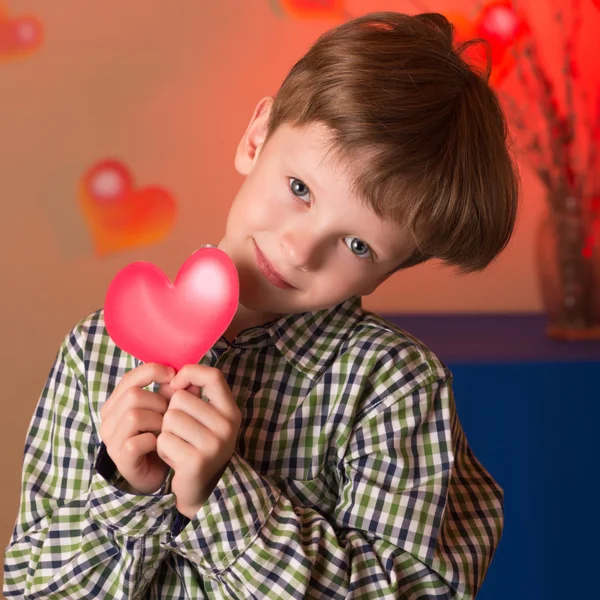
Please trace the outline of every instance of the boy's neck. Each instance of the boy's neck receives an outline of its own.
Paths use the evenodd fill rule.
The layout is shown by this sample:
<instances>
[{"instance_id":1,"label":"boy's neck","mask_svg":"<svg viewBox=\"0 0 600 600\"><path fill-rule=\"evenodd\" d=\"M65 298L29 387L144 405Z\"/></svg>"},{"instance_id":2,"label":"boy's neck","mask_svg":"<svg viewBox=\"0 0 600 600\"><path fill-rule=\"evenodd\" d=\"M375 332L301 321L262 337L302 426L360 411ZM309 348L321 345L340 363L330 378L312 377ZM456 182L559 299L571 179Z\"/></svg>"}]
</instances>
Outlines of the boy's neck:
<instances>
[{"instance_id":1,"label":"boy's neck","mask_svg":"<svg viewBox=\"0 0 600 600\"><path fill-rule=\"evenodd\" d=\"M277 315L258 313L246 308L240 302L236 313L226 331L224 332L223 337L230 343L243 331L263 324L274 319Z\"/></svg>"}]
</instances>

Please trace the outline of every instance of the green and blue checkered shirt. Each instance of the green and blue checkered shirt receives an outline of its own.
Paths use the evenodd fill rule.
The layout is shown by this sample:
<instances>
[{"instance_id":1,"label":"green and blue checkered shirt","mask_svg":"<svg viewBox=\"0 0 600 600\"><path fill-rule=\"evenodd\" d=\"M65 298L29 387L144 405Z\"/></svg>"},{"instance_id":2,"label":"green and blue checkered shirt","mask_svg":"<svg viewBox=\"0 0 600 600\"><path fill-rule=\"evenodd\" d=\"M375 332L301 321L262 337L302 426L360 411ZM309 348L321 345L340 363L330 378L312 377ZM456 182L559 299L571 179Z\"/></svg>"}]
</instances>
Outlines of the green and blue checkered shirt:
<instances>
[{"instance_id":1,"label":"green and blue checkered shirt","mask_svg":"<svg viewBox=\"0 0 600 600\"><path fill-rule=\"evenodd\" d=\"M6 598L195 600L199 598L254 599L318 598L347 599L464 599L476 596L501 535L503 524L503 492L471 452L455 411L451 373L423 343L361 307L360 298L352 298L329 310L285 316L269 323L243 331L231 344L221 337L200 362L221 369L244 415L236 449L215 490L191 521L177 512L170 486L173 471L155 495L135 495L116 488L120 478L99 436L100 410L122 375L140 362L115 346L106 331L101 310L84 319L65 337L30 424L25 444L20 510L5 556L3 592Z\"/></svg>"}]
</instances>

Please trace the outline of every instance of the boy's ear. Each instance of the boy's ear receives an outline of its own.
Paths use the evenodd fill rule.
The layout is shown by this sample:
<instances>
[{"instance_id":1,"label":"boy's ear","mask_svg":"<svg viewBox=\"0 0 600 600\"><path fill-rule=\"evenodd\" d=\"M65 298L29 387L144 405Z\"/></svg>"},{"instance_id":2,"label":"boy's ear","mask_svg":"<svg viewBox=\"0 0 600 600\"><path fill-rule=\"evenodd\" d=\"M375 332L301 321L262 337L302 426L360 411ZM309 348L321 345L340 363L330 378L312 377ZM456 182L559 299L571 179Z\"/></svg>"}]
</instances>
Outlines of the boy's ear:
<instances>
[{"instance_id":1,"label":"boy's ear","mask_svg":"<svg viewBox=\"0 0 600 600\"><path fill-rule=\"evenodd\" d=\"M247 128L237 148L235 158L235 168L240 174L245 176L249 174L254 164L260 153L261 148L266 136L268 119L274 99L271 95L263 98L258 102Z\"/></svg>"}]
</instances>

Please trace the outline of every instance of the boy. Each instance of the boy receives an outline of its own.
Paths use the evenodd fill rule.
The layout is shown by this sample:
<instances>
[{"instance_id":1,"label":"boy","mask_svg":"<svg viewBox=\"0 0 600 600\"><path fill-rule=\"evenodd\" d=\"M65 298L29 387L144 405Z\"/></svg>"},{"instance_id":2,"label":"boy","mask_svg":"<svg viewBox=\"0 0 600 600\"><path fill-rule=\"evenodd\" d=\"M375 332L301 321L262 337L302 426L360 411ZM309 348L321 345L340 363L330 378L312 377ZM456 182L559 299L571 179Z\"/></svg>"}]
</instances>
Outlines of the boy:
<instances>
[{"instance_id":1,"label":"boy","mask_svg":"<svg viewBox=\"0 0 600 600\"><path fill-rule=\"evenodd\" d=\"M348 22L324 34L289 73L276 97L261 99L235 154L235 167L246 178L233 203L219 247L230 255L240 274L240 307L230 327L201 361L175 373L163 365L144 364L116 348L107 335L101 310L81 321L64 340L34 415L26 442L21 509L6 555L4 593L7 598L382 598L473 598L479 589L501 535L503 492L469 450L455 411L449 370L419 341L361 308L360 296L367 295L395 271L435 257L466 272L484 268L507 244L514 226L519 184L507 147L504 116L484 77L475 74L452 48L452 28L443 16L375 13Z\"/></svg>"}]
</instances>

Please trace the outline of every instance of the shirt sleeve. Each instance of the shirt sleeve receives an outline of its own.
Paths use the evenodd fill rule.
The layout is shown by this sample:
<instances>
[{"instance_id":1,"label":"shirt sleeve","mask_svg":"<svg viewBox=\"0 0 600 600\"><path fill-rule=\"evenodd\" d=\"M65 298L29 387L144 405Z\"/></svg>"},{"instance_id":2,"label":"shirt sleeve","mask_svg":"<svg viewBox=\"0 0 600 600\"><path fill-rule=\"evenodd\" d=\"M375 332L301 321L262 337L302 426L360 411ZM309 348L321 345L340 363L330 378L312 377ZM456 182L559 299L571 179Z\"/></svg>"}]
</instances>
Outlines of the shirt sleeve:
<instances>
[{"instance_id":1,"label":"shirt sleeve","mask_svg":"<svg viewBox=\"0 0 600 600\"><path fill-rule=\"evenodd\" d=\"M334 510L327 513L294 504L270 478L260 474L244 459L234 454L219 483L203 507L170 544L171 549L188 559L201 578L210 578L227 598L316 598L355 599L430 598L474 599L500 535L502 517L501 492L469 452L453 408L450 377L444 380L432 381L403 398L385 397L360 414L340 464L338 500Z\"/></svg>"},{"instance_id":2,"label":"shirt sleeve","mask_svg":"<svg viewBox=\"0 0 600 600\"><path fill-rule=\"evenodd\" d=\"M146 495L129 494L117 488L94 468L100 445L90 413L82 355L82 343L74 329L62 344L30 423L25 444L19 512L11 538L5 552L3 593L6 598L44 598L77 600L93 598L116 599L141 597L167 551L160 547L169 537L175 499L173 494Z\"/></svg>"}]
</instances>

